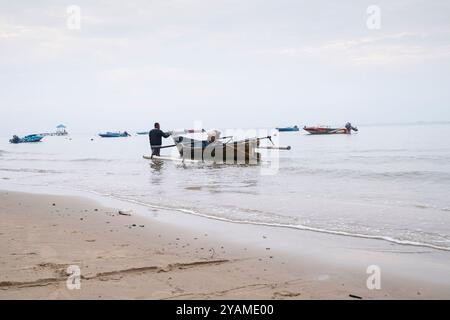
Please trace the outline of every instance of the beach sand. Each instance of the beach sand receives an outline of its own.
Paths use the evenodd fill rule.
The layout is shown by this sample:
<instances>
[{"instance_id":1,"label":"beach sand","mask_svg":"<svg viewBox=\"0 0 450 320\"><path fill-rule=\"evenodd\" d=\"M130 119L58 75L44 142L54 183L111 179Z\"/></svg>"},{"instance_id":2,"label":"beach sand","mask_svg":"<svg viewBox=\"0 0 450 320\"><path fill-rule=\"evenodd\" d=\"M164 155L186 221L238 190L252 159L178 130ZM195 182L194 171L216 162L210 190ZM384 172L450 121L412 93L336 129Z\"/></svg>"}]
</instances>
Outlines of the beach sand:
<instances>
[{"instance_id":1,"label":"beach sand","mask_svg":"<svg viewBox=\"0 0 450 320\"><path fill-rule=\"evenodd\" d=\"M229 223L148 208L146 217L131 210L131 216L119 214L119 210L128 209L104 207L92 199L68 196L35 194L1 191L0 196L0 299L359 299L399 299L450 298L450 253L431 249L391 244L384 241L336 236L296 230ZM381 267L381 289L369 290L367 286L367 267L374 264ZM70 290L66 283L68 277L67 268L73 265L79 267L81 273L80 288Z\"/></svg>"}]
</instances>

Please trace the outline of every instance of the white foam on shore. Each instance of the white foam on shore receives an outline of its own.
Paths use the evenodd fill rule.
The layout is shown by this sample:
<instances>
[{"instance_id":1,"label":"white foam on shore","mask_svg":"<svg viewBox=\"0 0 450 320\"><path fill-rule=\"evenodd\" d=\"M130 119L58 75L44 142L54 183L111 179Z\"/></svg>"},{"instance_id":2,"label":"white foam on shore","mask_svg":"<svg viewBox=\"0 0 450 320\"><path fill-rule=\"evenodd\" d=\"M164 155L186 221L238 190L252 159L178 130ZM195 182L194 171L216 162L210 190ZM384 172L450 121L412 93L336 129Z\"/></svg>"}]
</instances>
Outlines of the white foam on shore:
<instances>
[{"instance_id":1,"label":"white foam on shore","mask_svg":"<svg viewBox=\"0 0 450 320\"><path fill-rule=\"evenodd\" d=\"M229 223L254 225L270 227L287 228L306 231L342 236L368 239L385 241L401 245L427 248L444 251L450 251L450 247L447 247L414 241L397 239L389 236L373 235L326 229L301 225L262 222L245 220L237 220L215 216L187 209L170 207L151 204L132 199L125 198L112 194L107 194L95 191L82 189L76 189L65 187L58 187L52 186L52 187L56 194L63 194L69 196L74 196L73 192L75 191L90 198L89 195L93 195L95 200L109 199L117 201L121 203L131 203L140 207L150 208L171 211L179 212L190 215ZM49 194L49 191L42 191L42 186L33 185L35 186L26 185L26 190L22 188L15 188L11 186L6 188L12 191ZM24 187L25 185L20 185Z\"/></svg>"},{"instance_id":2,"label":"white foam on shore","mask_svg":"<svg viewBox=\"0 0 450 320\"><path fill-rule=\"evenodd\" d=\"M176 208L154 205L142 202L137 200L120 197L115 195L98 193L98 192L87 191L103 197L110 197L116 200L131 203L150 208L172 211L175 211L196 216L230 223L243 224L247 224L263 226L274 227L287 228L308 231L343 236L379 240L386 241L400 245L404 245L422 247L445 251L450 251L450 248L431 244L414 241L397 239L389 236L370 235L358 233L353 233L344 231L330 230L321 228L311 227L303 225L298 225L274 223L263 222L243 220L235 220L227 218L210 215L183 208Z\"/></svg>"}]
</instances>

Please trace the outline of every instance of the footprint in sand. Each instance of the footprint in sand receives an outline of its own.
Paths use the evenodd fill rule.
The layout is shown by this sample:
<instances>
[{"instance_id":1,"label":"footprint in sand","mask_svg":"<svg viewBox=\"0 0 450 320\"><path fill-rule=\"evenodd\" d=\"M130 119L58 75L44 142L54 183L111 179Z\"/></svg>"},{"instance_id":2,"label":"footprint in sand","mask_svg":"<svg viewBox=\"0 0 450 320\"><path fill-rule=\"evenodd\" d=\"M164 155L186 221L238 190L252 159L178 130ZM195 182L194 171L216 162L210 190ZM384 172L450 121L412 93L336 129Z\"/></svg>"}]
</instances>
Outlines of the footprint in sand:
<instances>
[{"instance_id":1,"label":"footprint in sand","mask_svg":"<svg viewBox=\"0 0 450 320\"><path fill-rule=\"evenodd\" d=\"M296 292L292 292L284 290L283 291L275 292L273 294L273 298L279 298L292 297L296 297L301 295L301 293Z\"/></svg>"}]
</instances>

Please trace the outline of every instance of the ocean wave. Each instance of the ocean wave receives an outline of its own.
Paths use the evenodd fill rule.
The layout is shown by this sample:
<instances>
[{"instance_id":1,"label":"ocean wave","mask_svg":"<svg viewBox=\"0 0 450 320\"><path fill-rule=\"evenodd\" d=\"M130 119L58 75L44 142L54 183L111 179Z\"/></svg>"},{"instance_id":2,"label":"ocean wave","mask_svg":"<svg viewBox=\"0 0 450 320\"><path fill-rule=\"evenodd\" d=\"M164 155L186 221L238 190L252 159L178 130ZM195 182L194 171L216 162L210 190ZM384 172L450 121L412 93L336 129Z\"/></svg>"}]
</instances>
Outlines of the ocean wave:
<instances>
[{"instance_id":1,"label":"ocean wave","mask_svg":"<svg viewBox=\"0 0 450 320\"><path fill-rule=\"evenodd\" d=\"M87 162L98 162L102 163L102 162L106 163L109 162L118 161L116 160L111 159L91 158L87 158L71 159L67 159L47 158L25 158L27 159L21 158L8 158L7 161L31 161L52 162L63 162L61 163L67 162L71 163L72 162L82 163Z\"/></svg>"},{"instance_id":2,"label":"ocean wave","mask_svg":"<svg viewBox=\"0 0 450 320\"><path fill-rule=\"evenodd\" d=\"M4 168L0 168L0 171L10 172L29 173L63 173L60 171L53 170L37 169L30 169L24 168L18 169Z\"/></svg>"},{"instance_id":3,"label":"ocean wave","mask_svg":"<svg viewBox=\"0 0 450 320\"><path fill-rule=\"evenodd\" d=\"M370 156L355 154L350 155L343 157L343 161L348 159L354 161L377 163L396 163L402 161L431 162L434 164L448 164L450 161L450 155L425 155L417 154L411 155L413 154L407 155L381 155L383 156L378 155Z\"/></svg>"},{"instance_id":4,"label":"ocean wave","mask_svg":"<svg viewBox=\"0 0 450 320\"><path fill-rule=\"evenodd\" d=\"M335 169L321 168L299 167L290 167L281 169L298 174L317 175L321 175L339 178L352 178L371 179L376 180L380 179L389 180L394 180L398 179L407 180L433 181L438 182L450 182L450 172L436 171L421 171L417 170L403 171L387 171L381 172L360 170L348 169Z\"/></svg>"},{"instance_id":5,"label":"ocean wave","mask_svg":"<svg viewBox=\"0 0 450 320\"><path fill-rule=\"evenodd\" d=\"M64 161L75 162L112 162L116 160L111 159L93 158L80 158L78 159L74 159L66 160Z\"/></svg>"},{"instance_id":6,"label":"ocean wave","mask_svg":"<svg viewBox=\"0 0 450 320\"><path fill-rule=\"evenodd\" d=\"M246 224L258 225L272 227L278 227L302 230L328 234L344 236L387 241L401 245L405 245L430 248L438 250L450 251L450 247L440 246L432 244L422 242L407 240L398 239L390 236L374 235L355 233L344 231L333 230L314 227L307 226L303 225L294 225L275 223L270 223L254 221L240 220L236 220L199 213L192 210L180 209L175 209L175 210L186 213L206 218L229 222L233 223Z\"/></svg>"},{"instance_id":7,"label":"ocean wave","mask_svg":"<svg viewBox=\"0 0 450 320\"><path fill-rule=\"evenodd\" d=\"M383 153L387 153L391 154L394 152L400 152L398 153L407 152L417 152L417 151L425 153L429 153L442 152L443 148L420 148L420 150L409 149L403 148L375 148L371 149L367 149L351 150L352 154L360 154ZM336 151L336 153L342 152L340 151Z\"/></svg>"},{"instance_id":8,"label":"ocean wave","mask_svg":"<svg viewBox=\"0 0 450 320\"><path fill-rule=\"evenodd\" d=\"M430 243L397 238L385 235L375 235L344 231L327 229L323 228L308 226L300 224L292 224L247 220L233 219L225 217L216 216L199 212L191 209L180 208L150 204L138 200L126 198L115 195L89 191L91 193L112 198L120 201L127 202L150 208L173 211L179 212L205 218L232 223L257 225L271 227L276 227L294 229L342 236L360 238L379 240L390 242L395 244L429 248L444 251L450 251L450 247L437 245Z\"/></svg>"},{"instance_id":9,"label":"ocean wave","mask_svg":"<svg viewBox=\"0 0 450 320\"><path fill-rule=\"evenodd\" d=\"M425 204L413 204L412 206L419 209L426 209L435 208L435 207Z\"/></svg>"},{"instance_id":10,"label":"ocean wave","mask_svg":"<svg viewBox=\"0 0 450 320\"><path fill-rule=\"evenodd\" d=\"M383 149L383 148L378 149L374 148L375 149L368 149L356 150L352 151L353 154L357 154L359 153L363 154L372 153L377 153L375 154L386 152L386 153L399 152L407 152L412 151L408 149L396 148L389 149L387 148Z\"/></svg>"},{"instance_id":11,"label":"ocean wave","mask_svg":"<svg viewBox=\"0 0 450 320\"><path fill-rule=\"evenodd\" d=\"M24 161L28 162L32 161L34 162L38 161L47 162L51 162L52 160L53 159L37 158L8 158L3 160L13 162Z\"/></svg>"},{"instance_id":12,"label":"ocean wave","mask_svg":"<svg viewBox=\"0 0 450 320\"><path fill-rule=\"evenodd\" d=\"M450 182L450 172L434 171L416 171L395 171L375 173L362 173L370 178L379 178L379 177L387 179L392 179L413 180L418 180L423 182L427 182L431 181L444 183L445 182Z\"/></svg>"}]
</instances>

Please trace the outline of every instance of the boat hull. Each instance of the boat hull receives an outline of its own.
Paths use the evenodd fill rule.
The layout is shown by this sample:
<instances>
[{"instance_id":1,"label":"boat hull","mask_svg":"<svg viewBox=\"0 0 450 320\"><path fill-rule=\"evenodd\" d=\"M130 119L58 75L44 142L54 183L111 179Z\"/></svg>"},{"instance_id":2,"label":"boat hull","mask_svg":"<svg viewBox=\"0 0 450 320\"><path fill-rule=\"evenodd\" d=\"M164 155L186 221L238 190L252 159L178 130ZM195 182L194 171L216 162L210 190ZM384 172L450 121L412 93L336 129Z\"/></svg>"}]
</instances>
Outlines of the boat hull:
<instances>
[{"instance_id":1,"label":"boat hull","mask_svg":"<svg viewBox=\"0 0 450 320\"><path fill-rule=\"evenodd\" d=\"M280 132L295 132L299 131L299 128L297 127L285 127L283 128L275 128Z\"/></svg>"},{"instance_id":2,"label":"boat hull","mask_svg":"<svg viewBox=\"0 0 450 320\"><path fill-rule=\"evenodd\" d=\"M10 139L9 142L14 144L25 143L33 143L40 142L44 137L40 135L30 135L22 138L16 139L18 140Z\"/></svg>"},{"instance_id":3,"label":"boat hull","mask_svg":"<svg viewBox=\"0 0 450 320\"><path fill-rule=\"evenodd\" d=\"M198 140L183 136L175 136L173 139L177 149L181 158L193 161L209 162L219 164L258 164L261 160L261 155L256 150L259 145L259 139L252 139L227 143L218 142L210 143L204 140Z\"/></svg>"},{"instance_id":4,"label":"boat hull","mask_svg":"<svg viewBox=\"0 0 450 320\"><path fill-rule=\"evenodd\" d=\"M311 134L316 135L335 134L350 134L351 132L345 128L337 128L317 127L304 127L303 129Z\"/></svg>"},{"instance_id":5,"label":"boat hull","mask_svg":"<svg viewBox=\"0 0 450 320\"><path fill-rule=\"evenodd\" d=\"M112 133L100 133L99 136L103 138L115 138L124 137L128 137L129 135L125 133L114 133L110 132Z\"/></svg>"}]
</instances>

